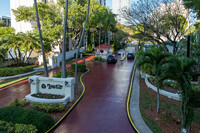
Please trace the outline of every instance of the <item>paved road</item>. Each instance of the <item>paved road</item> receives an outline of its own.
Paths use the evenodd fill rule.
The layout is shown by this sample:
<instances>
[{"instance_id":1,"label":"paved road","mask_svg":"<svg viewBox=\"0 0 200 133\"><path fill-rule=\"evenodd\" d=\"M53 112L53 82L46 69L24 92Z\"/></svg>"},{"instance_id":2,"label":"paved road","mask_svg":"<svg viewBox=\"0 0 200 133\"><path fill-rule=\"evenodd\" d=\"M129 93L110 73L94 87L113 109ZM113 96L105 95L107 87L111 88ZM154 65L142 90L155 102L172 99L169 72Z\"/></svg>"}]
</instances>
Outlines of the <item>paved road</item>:
<instances>
[{"instance_id":1,"label":"paved road","mask_svg":"<svg viewBox=\"0 0 200 133\"><path fill-rule=\"evenodd\" d=\"M86 89L85 95L84 95L82 100L78 104L75 108L59 126L55 129L54 133L135 133L131 126L128 120L126 112L126 99L131 71L133 64L133 60L129 61L125 60L124 62L119 61L115 64L99 63L87 62L87 66L91 71L85 76L83 81L85 85Z\"/></svg>"}]
</instances>

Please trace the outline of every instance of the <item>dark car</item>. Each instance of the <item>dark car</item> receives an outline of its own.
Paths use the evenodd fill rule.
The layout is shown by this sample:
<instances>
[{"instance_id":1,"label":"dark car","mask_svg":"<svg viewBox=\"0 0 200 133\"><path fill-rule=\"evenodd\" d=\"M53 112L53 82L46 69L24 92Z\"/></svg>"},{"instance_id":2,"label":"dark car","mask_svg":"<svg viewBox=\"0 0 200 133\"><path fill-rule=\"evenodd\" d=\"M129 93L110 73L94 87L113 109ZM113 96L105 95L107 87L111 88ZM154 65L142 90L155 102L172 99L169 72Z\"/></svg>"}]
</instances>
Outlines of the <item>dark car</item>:
<instances>
[{"instance_id":1,"label":"dark car","mask_svg":"<svg viewBox=\"0 0 200 133\"><path fill-rule=\"evenodd\" d=\"M129 52L127 55L127 58L130 59L134 59L134 53L133 52Z\"/></svg>"},{"instance_id":2,"label":"dark car","mask_svg":"<svg viewBox=\"0 0 200 133\"><path fill-rule=\"evenodd\" d=\"M111 55L110 54L107 58L107 62L110 63L116 63L117 62L117 58L115 56Z\"/></svg>"}]
</instances>

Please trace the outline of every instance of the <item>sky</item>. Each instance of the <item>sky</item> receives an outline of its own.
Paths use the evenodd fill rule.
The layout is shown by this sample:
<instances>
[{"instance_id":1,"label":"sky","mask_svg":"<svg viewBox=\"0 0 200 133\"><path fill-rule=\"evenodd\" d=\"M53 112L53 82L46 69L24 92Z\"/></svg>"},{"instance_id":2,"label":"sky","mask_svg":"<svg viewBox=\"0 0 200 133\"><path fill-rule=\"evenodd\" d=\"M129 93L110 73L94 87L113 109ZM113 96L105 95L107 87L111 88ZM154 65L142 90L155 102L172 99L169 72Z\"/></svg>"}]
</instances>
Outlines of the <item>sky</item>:
<instances>
[{"instance_id":1,"label":"sky","mask_svg":"<svg viewBox=\"0 0 200 133\"><path fill-rule=\"evenodd\" d=\"M0 16L10 16L10 0L0 0Z\"/></svg>"},{"instance_id":2,"label":"sky","mask_svg":"<svg viewBox=\"0 0 200 133\"><path fill-rule=\"evenodd\" d=\"M10 16L10 0L0 0L0 16ZM111 10L112 8L112 1L115 1L113 0L107 0L106 6L107 5ZM136 0L135 0L133 1L138 1ZM130 1L132 2L133 0Z\"/></svg>"}]
</instances>

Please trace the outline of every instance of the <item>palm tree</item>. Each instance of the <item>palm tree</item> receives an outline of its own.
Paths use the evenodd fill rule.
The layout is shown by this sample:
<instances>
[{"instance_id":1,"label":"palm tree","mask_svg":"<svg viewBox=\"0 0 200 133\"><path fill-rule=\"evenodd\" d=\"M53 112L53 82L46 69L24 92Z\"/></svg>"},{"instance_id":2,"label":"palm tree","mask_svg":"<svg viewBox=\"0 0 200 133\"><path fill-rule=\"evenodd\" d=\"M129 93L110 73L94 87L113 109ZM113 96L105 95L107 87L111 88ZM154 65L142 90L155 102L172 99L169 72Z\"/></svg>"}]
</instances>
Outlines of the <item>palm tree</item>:
<instances>
[{"instance_id":1,"label":"palm tree","mask_svg":"<svg viewBox=\"0 0 200 133\"><path fill-rule=\"evenodd\" d=\"M63 60L62 58L62 78L66 78L66 40L65 42L66 38L66 34L67 26L68 10L68 0L66 0L65 7L65 17L64 24L63 39L63 43L62 56Z\"/></svg>"},{"instance_id":2,"label":"palm tree","mask_svg":"<svg viewBox=\"0 0 200 133\"><path fill-rule=\"evenodd\" d=\"M24 51L23 63L24 61L25 63L25 57L27 62L30 57L33 51L37 52L38 53L40 52L41 46L39 42L39 38L37 34L36 36L36 34L31 32L26 32L28 33L22 34L23 40L22 46Z\"/></svg>"},{"instance_id":3,"label":"palm tree","mask_svg":"<svg viewBox=\"0 0 200 133\"><path fill-rule=\"evenodd\" d=\"M20 33L16 34L14 33L10 33L12 34L3 35L0 42L5 49L7 49L8 52L12 59L17 62L17 65L20 65L21 63L21 54L22 56L20 49L24 48L22 46L23 39L20 35ZM10 52L13 51L14 55Z\"/></svg>"},{"instance_id":4,"label":"palm tree","mask_svg":"<svg viewBox=\"0 0 200 133\"><path fill-rule=\"evenodd\" d=\"M192 68L198 63L193 59L190 59L186 57L177 57L173 56L169 58L168 58L166 62L166 66L165 64L162 69L163 70L158 82L159 86L162 86L163 81L167 79L170 79L176 81L179 89L180 90L181 98L182 124L182 130L188 128L186 127L190 126L193 119L194 111L193 113L193 108L196 106L200 106L199 103L200 95L199 97L200 92L193 89L191 82L192 78L192 77L200 75L200 71L196 71ZM198 96L197 94L198 92Z\"/></svg>"},{"instance_id":5,"label":"palm tree","mask_svg":"<svg viewBox=\"0 0 200 133\"><path fill-rule=\"evenodd\" d=\"M76 54L76 59L75 72L75 89L77 85L77 74L78 60L78 55L80 47L80 46L82 43L83 38L85 31L85 30L88 20L90 8L90 0L88 0L88 5L87 14L84 27L82 32L78 47Z\"/></svg>"},{"instance_id":6,"label":"palm tree","mask_svg":"<svg viewBox=\"0 0 200 133\"><path fill-rule=\"evenodd\" d=\"M39 32L40 40L41 47L42 51L43 59L45 74L45 77L48 77L48 70L46 61L44 47L42 38L42 34L40 26L39 16L38 13L37 4L36 0L34 0L35 8L36 12L37 24Z\"/></svg>"},{"instance_id":7,"label":"palm tree","mask_svg":"<svg viewBox=\"0 0 200 133\"><path fill-rule=\"evenodd\" d=\"M155 76L157 88L157 113L159 113L160 106L159 97L159 91L158 80L161 73L161 68L163 63L167 57L171 56L172 55L168 52L164 52L161 47L157 48L152 48L144 52L140 52L140 53L136 60L137 64L137 67L141 69L143 66L143 68L146 67L146 69L152 69L151 74L152 72Z\"/></svg>"}]
</instances>

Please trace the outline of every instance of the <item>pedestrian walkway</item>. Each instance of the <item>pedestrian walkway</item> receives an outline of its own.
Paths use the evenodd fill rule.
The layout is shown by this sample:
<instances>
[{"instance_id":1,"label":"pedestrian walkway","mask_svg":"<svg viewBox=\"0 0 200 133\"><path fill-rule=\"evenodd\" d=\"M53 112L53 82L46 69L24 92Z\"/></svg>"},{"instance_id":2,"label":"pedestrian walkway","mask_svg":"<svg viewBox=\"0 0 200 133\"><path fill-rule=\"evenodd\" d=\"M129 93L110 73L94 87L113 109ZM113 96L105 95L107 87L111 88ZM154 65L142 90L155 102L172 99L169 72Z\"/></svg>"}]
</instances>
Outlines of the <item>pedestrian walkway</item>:
<instances>
[{"instance_id":1,"label":"pedestrian walkway","mask_svg":"<svg viewBox=\"0 0 200 133\"><path fill-rule=\"evenodd\" d=\"M133 83L131 96L130 103L130 111L131 117L135 126L136 126L137 130L141 133L152 133L152 132L146 124L143 119L140 112L139 105L140 88L139 85L139 72L136 68L134 79L134 83Z\"/></svg>"}]
</instances>

